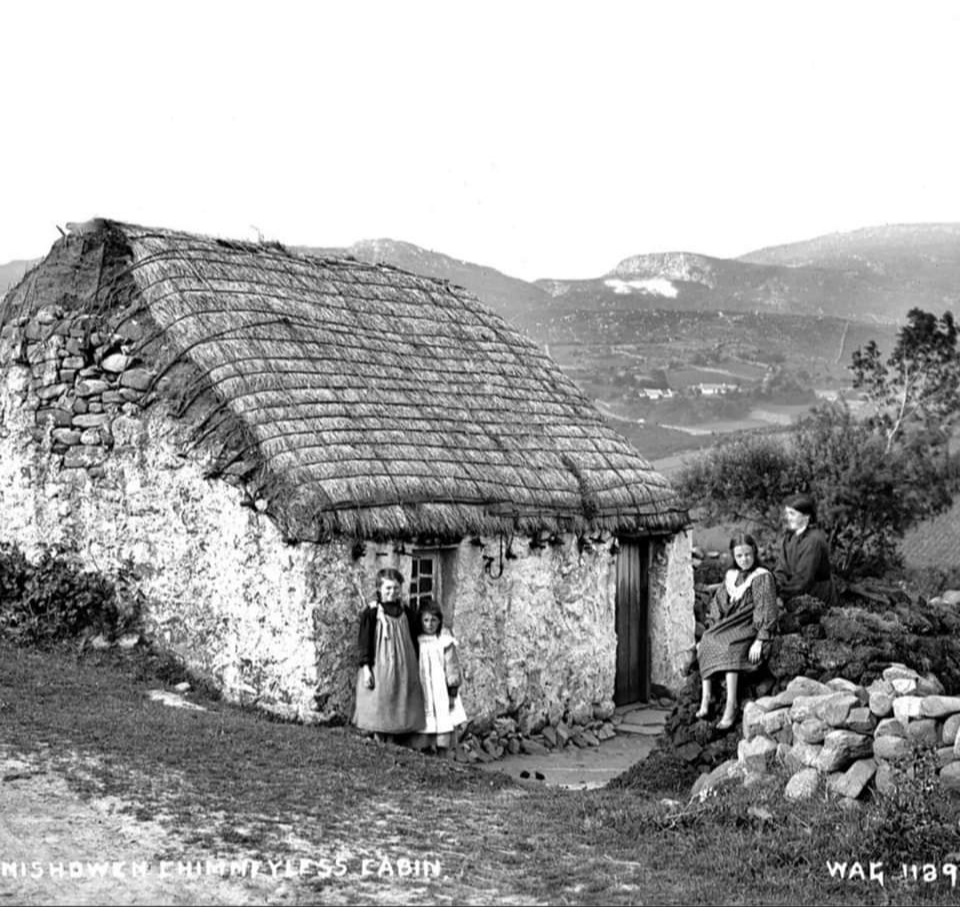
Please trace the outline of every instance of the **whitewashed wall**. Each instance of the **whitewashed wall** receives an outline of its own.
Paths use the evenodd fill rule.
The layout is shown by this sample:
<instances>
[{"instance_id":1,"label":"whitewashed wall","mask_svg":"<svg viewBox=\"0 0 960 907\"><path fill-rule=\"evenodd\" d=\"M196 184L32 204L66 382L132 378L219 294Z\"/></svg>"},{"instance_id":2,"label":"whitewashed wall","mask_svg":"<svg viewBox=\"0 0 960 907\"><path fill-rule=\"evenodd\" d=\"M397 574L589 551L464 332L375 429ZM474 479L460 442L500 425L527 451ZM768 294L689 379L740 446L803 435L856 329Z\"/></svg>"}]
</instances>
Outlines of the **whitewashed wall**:
<instances>
[{"instance_id":1,"label":"whitewashed wall","mask_svg":"<svg viewBox=\"0 0 960 907\"><path fill-rule=\"evenodd\" d=\"M691 532L685 531L668 538L654 539L651 562L650 593L651 681L674 690L682 686L684 679L682 668L686 662L685 653L695 644L694 591Z\"/></svg>"}]
</instances>

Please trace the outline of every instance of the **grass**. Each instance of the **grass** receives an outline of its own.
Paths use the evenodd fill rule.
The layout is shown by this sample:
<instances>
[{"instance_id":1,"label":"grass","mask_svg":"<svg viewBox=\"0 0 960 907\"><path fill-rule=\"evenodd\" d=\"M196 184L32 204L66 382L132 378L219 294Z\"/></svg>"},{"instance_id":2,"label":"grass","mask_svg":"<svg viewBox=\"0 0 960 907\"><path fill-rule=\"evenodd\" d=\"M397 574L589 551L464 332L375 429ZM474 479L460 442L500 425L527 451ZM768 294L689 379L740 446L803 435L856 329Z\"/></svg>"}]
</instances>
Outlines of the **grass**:
<instances>
[{"instance_id":1,"label":"grass","mask_svg":"<svg viewBox=\"0 0 960 907\"><path fill-rule=\"evenodd\" d=\"M508 777L365 741L347 728L304 727L207 698L204 712L169 708L144 699L146 689L181 679L168 665L141 654L93 653L78 658L73 648L43 651L0 644L0 695L4 750L21 758L42 762L84 796L110 796L126 803L132 815L159 823L172 833L156 859L344 859L352 869L383 855L440 862L443 878L383 879L352 872L341 879L304 878L292 884L295 903L408 902L412 903L697 904L802 904L956 903L959 895L944 882L914 885L830 879L825 860L879 860L875 832L864 817L823 800L799 808L783 801L776 786L737 792L688 805L682 794L690 778L666 758L651 759L647 773L635 768L610 790L577 792L515 784ZM945 859L944 853L916 853L916 862ZM751 812L759 803L767 813Z\"/></svg>"}]
</instances>

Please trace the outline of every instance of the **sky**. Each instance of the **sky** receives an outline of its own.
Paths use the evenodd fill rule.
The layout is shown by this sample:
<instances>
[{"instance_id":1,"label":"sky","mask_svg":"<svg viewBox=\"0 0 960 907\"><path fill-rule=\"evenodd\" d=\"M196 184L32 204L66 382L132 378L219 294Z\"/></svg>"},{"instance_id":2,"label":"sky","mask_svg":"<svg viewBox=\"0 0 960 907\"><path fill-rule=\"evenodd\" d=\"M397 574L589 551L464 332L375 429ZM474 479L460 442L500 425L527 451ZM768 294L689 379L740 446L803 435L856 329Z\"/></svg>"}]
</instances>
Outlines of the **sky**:
<instances>
[{"instance_id":1,"label":"sky","mask_svg":"<svg viewBox=\"0 0 960 907\"><path fill-rule=\"evenodd\" d=\"M731 258L764 247L883 223L960 222L960 6L957 2L861 0L645 0L429 2L422 0L326 2L16 0L0 6L0 262L42 256L59 236L57 225L99 217L241 239L276 240L288 245L345 246L367 237L403 240L527 279L599 277L629 255L674 250Z\"/></svg>"}]
</instances>

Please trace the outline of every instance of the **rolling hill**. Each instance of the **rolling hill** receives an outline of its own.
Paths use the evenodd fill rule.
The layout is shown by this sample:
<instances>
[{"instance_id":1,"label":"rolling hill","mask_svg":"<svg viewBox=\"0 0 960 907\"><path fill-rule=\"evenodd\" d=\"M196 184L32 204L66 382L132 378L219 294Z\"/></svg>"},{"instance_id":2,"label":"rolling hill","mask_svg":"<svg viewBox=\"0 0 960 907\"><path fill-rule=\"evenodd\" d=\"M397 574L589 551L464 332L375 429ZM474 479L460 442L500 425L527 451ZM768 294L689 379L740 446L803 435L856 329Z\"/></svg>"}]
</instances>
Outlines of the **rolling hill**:
<instances>
[{"instance_id":1,"label":"rolling hill","mask_svg":"<svg viewBox=\"0 0 960 907\"><path fill-rule=\"evenodd\" d=\"M679 310L776 312L836 317L884 323L899 323L912 306L939 313L948 310L960 315L960 224L920 224L869 228L751 252L737 259L718 259L686 252L637 255L623 260L607 274L587 281L537 280L538 285L562 302L564 308L623 307L665 308Z\"/></svg>"},{"instance_id":2,"label":"rolling hill","mask_svg":"<svg viewBox=\"0 0 960 907\"><path fill-rule=\"evenodd\" d=\"M572 280L549 278L528 282L502 274L493 268L459 260L406 243L385 239L360 242L350 247L306 250L319 254L352 255L360 260L383 262L457 283L467 288L508 319L545 343L557 325L586 313L658 310L804 315L845 319L890 325L900 322L911 307L960 313L960 224L919 224L868 228L755 251L735 259L721 259L690 252L639 254L624 259L606 273L593 278Z\"/></svg>"},{"instance_id":3,"label":"rolling hill","mask_svg":"<svg viewBox=\"0 0 960 907\"><path fill-rule=\"evenodd\" d=\"M0 265L0 296L6 292L9 288L18 283L28 269L36 264L36 260L15 260Z\"/></svg>"},{"instance_id":4,"label":"rolling hill","mask_svg":"<svg viewBox=\"0 0 960 907\"><path fill-rule=\"evenodd\" d=\"M322 256L351 256L361 261L389 264L402 269L447 281L466 288L508 321L535 335L537 324L548 321L552 301L550 295L539 287L526 281L508 276L490 267L464 261L405 242L386 239L360 241L348 247L335 248L299 247L299 251Z\"/></svg>"}]
</instances>

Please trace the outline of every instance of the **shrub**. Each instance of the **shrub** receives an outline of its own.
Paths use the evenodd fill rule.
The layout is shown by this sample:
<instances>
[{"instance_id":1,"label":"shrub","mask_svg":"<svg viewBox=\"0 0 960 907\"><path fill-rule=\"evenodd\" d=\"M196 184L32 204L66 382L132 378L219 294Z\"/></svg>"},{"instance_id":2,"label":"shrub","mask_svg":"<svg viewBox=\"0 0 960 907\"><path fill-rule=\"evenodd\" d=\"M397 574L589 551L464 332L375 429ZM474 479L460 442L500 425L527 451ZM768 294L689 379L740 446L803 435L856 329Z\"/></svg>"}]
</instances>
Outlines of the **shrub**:
<instances>
[{"instance_id":1,"label":"shrub","mask_svg":"<svg viewBox=\"0 0 960 907\"><path fill-rule=\"evenodd\" d=\"M30 569L30 565L22 551L14 544L6 542L0 542L0 609L5 609L5 603L18 601L22 598L25 585Z\"/></svg>"},{"instance_id":2,"label":"shrub","mask_svg":"<svg viewBox=\"0 0 960 907\"><path fill-rule=\"evenodd\" d=\"M866 846L888 865L918 862L918 855L922 855L922 862L942 863L948 854L960 850L960 837L954 815L956 808L943 796L937 774L938 766L936 751L932 747L916 746L911 755L893 765L893 784L889 793L877 795L865 818Z\"/></svg>"},{"instance_id":3,"label":"shrub","mask_svg":"<svg viewBox=\"0 0 960 907\"><path fill-rule=\"evenodd\" d=\"M905 531L920 521L949 507L956 482L956 459L945 456L945 439L930 433L916 433L888 451L885 437L867 423L856 421L844 406L827 406L819 409L796 426L786 441L753 434L718 446L682 470L678 478L679 491L695 506L699 507L707 523L734 521L753 524L761 537L768 539L778 530L780 506L785 496L798 491L809 491L818 501L820 522L828 533L835 572L848 579L881 574L899 563L898 543Z\"/></svg>"},{"instance_id":4,"label":"shrub","mask_svg":"<svg viewBox=\"0 0 960 907\"><path fill-rule=\"evenodd\" d=\"M926 599L930 599L946 590L960 589L960 566L956 565L938 566L907 567L902 574L905 586Z\"/></svg>"},{"instance_id":5,"label":"shrub","mask_svg":"<svg viewBox=\"0 0 960 907\"><path fill-rule=\"evenodd\" d=\"M31 563L16 544L2 543L0 547L0 628L4 634L20 642L34 643L67 639L89 630L112 637L136 625L140 616L139 598L129 581L128 571L122 571L117 581L109 579L98 572L84 568L77 554L61 546L44 546L36 563Z\"/></svg>"}]
</instances>

